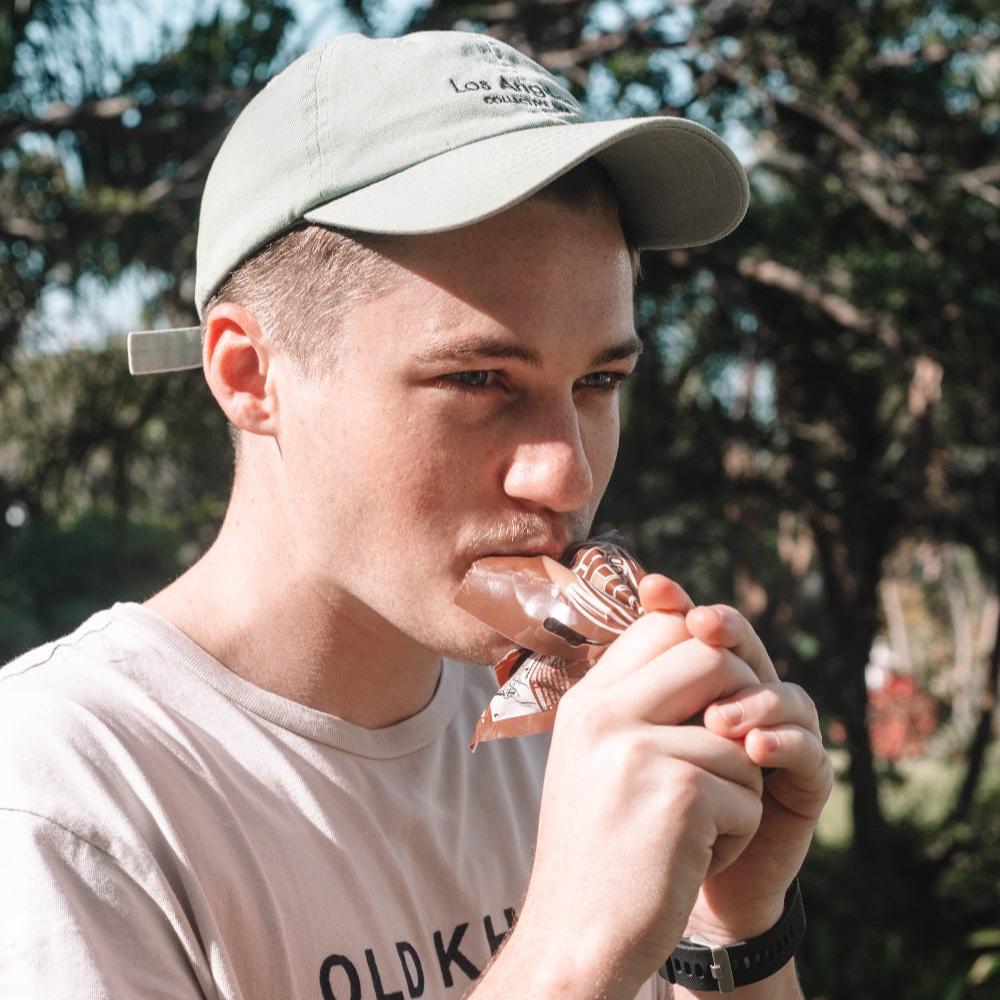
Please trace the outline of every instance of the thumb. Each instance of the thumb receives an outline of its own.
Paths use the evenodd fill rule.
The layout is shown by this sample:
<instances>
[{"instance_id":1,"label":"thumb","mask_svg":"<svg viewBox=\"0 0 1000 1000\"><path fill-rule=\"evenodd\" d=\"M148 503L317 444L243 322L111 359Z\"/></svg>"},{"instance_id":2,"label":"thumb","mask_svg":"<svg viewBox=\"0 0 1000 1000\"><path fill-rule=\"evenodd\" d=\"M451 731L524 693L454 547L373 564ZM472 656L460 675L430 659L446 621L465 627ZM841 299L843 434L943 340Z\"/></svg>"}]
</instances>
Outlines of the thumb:
<instances>
[{"instance_id":1,"label":"thumb","mask_svg":"<svg viewBox=\"0 0 1000 1000\"><path fill-rule=\"evenodd\" d=\"M661 612L685 614L694 607L693 601L683 588L673 580L661 574L654 573L645 575L639 583L639 598L644 612Z\"/></svg>"}]
</instances>

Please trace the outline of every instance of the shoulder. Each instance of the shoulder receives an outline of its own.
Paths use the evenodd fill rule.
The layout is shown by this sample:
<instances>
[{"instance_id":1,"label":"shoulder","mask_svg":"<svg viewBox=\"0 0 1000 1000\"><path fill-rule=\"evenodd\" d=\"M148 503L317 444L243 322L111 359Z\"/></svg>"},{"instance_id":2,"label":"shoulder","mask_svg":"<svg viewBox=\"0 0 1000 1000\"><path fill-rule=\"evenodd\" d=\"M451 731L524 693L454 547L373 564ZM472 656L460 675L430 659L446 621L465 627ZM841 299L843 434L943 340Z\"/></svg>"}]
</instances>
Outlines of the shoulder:
<instances>
[{"instance_id":1,"label":"shoulder","mask_svg":"<svg viewBox=\"0 0 1000 1000\"><path fill-rule=\"evenodd\" d=\"M0 808L33 814L88 838L98 828L105 829L129 807L132 789L142 769L139 760L162 754L163 741L157 737L157 716L163 713L143 683L143 671L159 669L157 650L146 647L121 616L112 609L95 614L72 633L24 653L0 670Z\"/></svg>"},{"instance_id":2,"label":"shoulder","mask_svg":"<svg viewBox=\"0 0 1000 1000\"><path fill-rule=\"evenodd\" d=\"M108 669L114 659L108 637L117 624L109 610L94 615L70 633L26 652L0 668L0 737L7 752L13 752L30 733L40 737L51 732L51 726L75 717L82 721L95 707L95 702L108 696L115 689L106 682L114 672Z\"/></svg>"},{"instance_id":3,"label":"shoulder","mask_svg":"<svg viewBox=\"0 0 1000 1000\"><path fill-rule=\"evenodd\" d=\"M72 632L24 653L0 669L0 737L9 748L32 733L39 737L53 733L61 742L80 729L100 728L105 722L119 718L129 702L135 703L137 688L141 688L137 667L144 659L141 641L130 632L126 621L112 608L94 614ZM147 660L155 655L153 649L146 649Z\"/></svg>"}]
</instances>

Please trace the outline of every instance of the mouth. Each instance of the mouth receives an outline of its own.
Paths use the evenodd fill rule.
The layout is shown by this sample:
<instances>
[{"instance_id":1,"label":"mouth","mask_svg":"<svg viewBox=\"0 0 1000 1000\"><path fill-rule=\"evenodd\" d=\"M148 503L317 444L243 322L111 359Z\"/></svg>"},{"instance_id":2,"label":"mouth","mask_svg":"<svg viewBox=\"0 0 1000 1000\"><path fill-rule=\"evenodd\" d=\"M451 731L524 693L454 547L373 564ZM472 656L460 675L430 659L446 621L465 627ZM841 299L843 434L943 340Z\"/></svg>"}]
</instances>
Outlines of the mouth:
<instances>
[{"instance_id":1,"label":"mouth","mask_svg":"<svg viewBox=\"0 0 1000 1000\"><path fill-rule=\"evenodd\" d=\"M529 558L545 555L559 562L566 550L572 543L568 541L564 542L550 541L541 544L522 546L505 550L494 550L478 556L476 561L483 558L496 557L520 557Z\"/></svg>"}]
</instances>

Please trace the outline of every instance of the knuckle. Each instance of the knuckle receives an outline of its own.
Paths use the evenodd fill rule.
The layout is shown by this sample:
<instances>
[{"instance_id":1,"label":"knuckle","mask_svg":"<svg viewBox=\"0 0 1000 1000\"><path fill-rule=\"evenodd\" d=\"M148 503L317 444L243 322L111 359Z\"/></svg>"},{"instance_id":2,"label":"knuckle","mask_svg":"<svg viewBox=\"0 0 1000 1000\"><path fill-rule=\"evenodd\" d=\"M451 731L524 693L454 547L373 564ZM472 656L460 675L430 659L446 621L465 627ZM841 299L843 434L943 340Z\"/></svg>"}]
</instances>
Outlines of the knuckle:
<instances>
[{"instance_id":1,"label":"knuckle","mask_svg":"<svg viewBox=\"0 0 1000 1000\"><path fill-rule=\"evenodd\" d=\"M679 818L689 820L704 808L705 798L705 772L694 766L682 762L678 762L670 783L664 786L667 793L668 803L667 808Z\"/></svg>"},{"instance_id":2,"label":"knuckle","mask_svg":"<svg viewBox=\"0 0 1000 1000\"><path fill-rule=\"evenodd\" d=\"M592 738L605 732L611 722L611 711L607 699L602 691L593 692L578 683L572 687L560 699L556 713L556 724L562 731L571 730L575 740L582 736Z\"/></svg>"},{"instance_id":3,"label":"knuckle","mask_svg":"<svg viewBox=\"0 0 1000 1000\"><path fill-rule=\"evenodd\" d=\"M679 627L683 627L683 616L676 612L654 610L643 615L630 627L634 628L641 627L644 633L648 631L652 637L664 643L670 643L678 633ZM686 626L683 630L686 634Z\"/></svg>"},{"instance_id":4,"label":"knuckle","mask_svg":"<svg viewBox=\"0 0 1000 1000\"><path fill-rule=\"evenodd\" d=\"M800 685L793 683L789 683L788 687L797 704L799 710L803 717L815 731L819 731L818 716L818 712L815 703L808 693Z\"/></svg>"},{"instance_id":5,"label":"knuckle","mask_svg":"<svg viewBox=\"0 0 1000 1000\"><path fill-rule=\"evenodd\" d=\"M651 735L640 729L630 729L621 733L611 744L612 766L618 773L631 777L648 773L651 761L659 754L659 749Z\"/></svg>"},{"instance_id":6,"label":"knuckle","mask_svg":"<svg viewBox=\"0 0 1000 1000\"><path fill-rule=\"evenodd\" d=\"M757 710L762 718L772 719L778 717L786 702L782 695L781 689L774 686L762 686L753 693L753 697L757 704Z\"/></svg>"},{"instance_id":7,"label":"knuckle","mask_svg":"<svg viewBox=\"0 0 1000 1000\"><path fill-rule=\"evenodd\" d=\"M636 650L642 650L644 656L652 656L665 651L686 639L688 635L683 616L678 613L654 610L645 613L625 629L605 655L629 656L634 654ZM624 639L624 643L616 649L617 644Z\"/></svg>"},{"instance_id":8,"label":"knuckle","mask_svg":"<svg viewBox=\"0 0 1000 1000\"><path fill-rule=\"evenodd\" d=\"M725 648L710 646L697 640L692 640L699 643L699 652L701 661L705 670L714 673L728 671L735 667L735 657Z\"/></svg>"}]
</instances>

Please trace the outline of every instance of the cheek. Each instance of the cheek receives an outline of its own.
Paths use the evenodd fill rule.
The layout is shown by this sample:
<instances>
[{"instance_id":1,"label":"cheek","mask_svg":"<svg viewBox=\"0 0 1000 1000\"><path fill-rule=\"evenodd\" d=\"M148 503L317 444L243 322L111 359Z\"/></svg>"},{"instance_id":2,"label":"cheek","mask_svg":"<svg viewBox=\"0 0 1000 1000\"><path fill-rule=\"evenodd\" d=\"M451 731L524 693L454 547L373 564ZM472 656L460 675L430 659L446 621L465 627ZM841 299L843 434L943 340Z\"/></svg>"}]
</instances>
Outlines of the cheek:
<instances>
[{"instance_id":1,"label":"cheek","mask_svg":"<svg viewBox=\"0 0 1000 1000\"><path fill-rule=\"evenodd\" d=\"M583 426L584 444L591 470L594 486L594 508L598 504L606 489L614 468L618 450L620 427L618 412L616 408L611 414L607 413L584 422Z\"/></svg>"},{"instance_id":2,"label":"cheek","mask_svg":"<svg viewBox=\"0 0 1000 1000\"><path fill-rule=\"evenodd\" d=\"M410 415L395 421L373 421L351 442L350 451L357 459L355 497L368 508L377 503L379 510L369 512L368 520L381 525L381 529L396 535L406 532L410 543L419 547L422 538L436 527L454 529L456 517L473 502L483 483L483 442L470 440L447 422Z\"/></svg>"}]
</instances>

